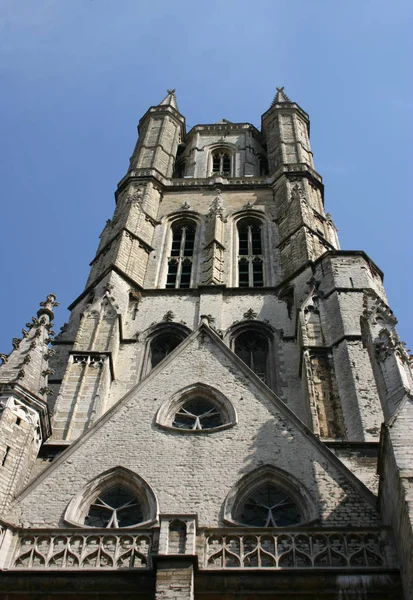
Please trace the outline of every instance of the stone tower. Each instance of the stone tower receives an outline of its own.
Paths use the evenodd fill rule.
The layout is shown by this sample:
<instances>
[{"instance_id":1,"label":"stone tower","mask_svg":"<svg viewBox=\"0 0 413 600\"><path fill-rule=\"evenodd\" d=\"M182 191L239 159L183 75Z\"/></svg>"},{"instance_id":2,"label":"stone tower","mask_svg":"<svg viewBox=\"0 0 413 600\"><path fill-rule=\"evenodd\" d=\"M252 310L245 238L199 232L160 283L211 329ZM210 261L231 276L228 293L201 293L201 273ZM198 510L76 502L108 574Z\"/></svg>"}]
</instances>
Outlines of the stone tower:
<instances>
[{"instance_id":1,"label":"stone tower","mask_svg":"<svg viewBox=\"0 0 413 600\"><path fill-rule=\"evenodd\" d=\"M0 598L65 598L74 592L83 598L168 599L269 598L413 599L413 504L412 379L410 358L395 330L396 321L387 303L380 270L364 252L340 250L335 225L324 207L322 178L315 170L310 144L308 115L279 88L259 130L248 123L219 122L194 126L188 133L173 90L142 117L128 171L117 187L114 217L106 222L84 291L72 302L70 320L53 340L52 321L56 297L50 294L9 355L0 355L0 511Z\"/></svg>"}]
</instances>

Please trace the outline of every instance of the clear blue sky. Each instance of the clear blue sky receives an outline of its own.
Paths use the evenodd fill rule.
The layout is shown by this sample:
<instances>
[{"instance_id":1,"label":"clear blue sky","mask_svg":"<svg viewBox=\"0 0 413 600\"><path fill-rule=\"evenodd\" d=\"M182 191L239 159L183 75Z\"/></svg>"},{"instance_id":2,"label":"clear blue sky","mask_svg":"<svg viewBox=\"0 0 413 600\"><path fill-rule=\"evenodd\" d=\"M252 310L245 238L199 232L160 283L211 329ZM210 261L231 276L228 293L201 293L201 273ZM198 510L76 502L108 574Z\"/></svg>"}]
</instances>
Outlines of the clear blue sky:
<instances>
[{"instance_id":1,"label":"clear blue sky","mask_svg":"<svg viewBox=\"0 0 413 600\"><path fill-rule=\"evenodd\" d=\"M67 306L81 293L98 243L98 236L114 207L113 190L126 171L136 139L136 123L149 106L159 103L168 87L176 87L179 105L189 124L215 122L221 118L260 125L260 115L270 106L276 87L284 85L288 95L310 114L315 167L324 178L326 210L331 213L338 227L342 249L364 249L384 272L390 304L399 320L399 333L412 348L413 331L409 312L412 294L412 227L411 188L413 84L411 75L413 10L411 0L254 0L0 0L1 149L0 164L1 195L0 276L2 287L0 298L0 352L10 352L12 337L16 336L50 290L56 293L61 304L56 313L56 330L68 319Z\"/></svg>"}]
</instances>

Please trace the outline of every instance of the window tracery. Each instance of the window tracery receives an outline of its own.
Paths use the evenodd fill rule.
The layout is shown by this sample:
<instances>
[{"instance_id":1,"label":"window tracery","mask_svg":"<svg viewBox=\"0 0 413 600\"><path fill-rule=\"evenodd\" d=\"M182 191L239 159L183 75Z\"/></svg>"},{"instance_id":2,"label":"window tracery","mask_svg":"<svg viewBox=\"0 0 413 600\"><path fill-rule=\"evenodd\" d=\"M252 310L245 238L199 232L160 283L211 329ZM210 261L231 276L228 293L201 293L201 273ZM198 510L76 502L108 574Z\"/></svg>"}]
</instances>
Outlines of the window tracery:
<instances>
[{"instance_id":1,"label":"window tracery","mask_svg":"<svg viewBox=\"0 0 413 600\"><path fill-rule=\"evenodd\" d=\"M301 515L295 503L288 494L271 483L267 482L262 486L249 495L240 508L238 520L247 525L259 527L286 527L299 524L301 520Z\"/></svg>"},{"instance_id":2,"label":"window tracery","mask_svg":"<svg viewBox=\"0 0 413 600\"><path fill-rule=\"evenodd\" d=\"M100 494L90 506L88 513L85 519L85 525L93 527L108 528L115 528L130 527L143 521L143 513L141 503L137 497L129 491L122 487L116 486L107 491Z\"/></svg>"},{"instance_id":3,"label":"window tracery","mask_svg":"<svg viewBox=\"0 0 413 600\"><path fill-rule=\"evenodd\" d=\"M150 365L152 369L156 366L178 346L183 341L184 337L172 331L168 331L153 338L150 345Z\"/></svg>"},{"instance_id":4,"label":"window tracery","mask_svg":"<svg viewBox=\"0 0 413 600\"><path fill-rule=\"evenodd\" d=\"M226 176L231 176L231 156L228 150L222 149L218 149L212 152L212 173L221 175Z\"/></svg>"},{"instance_id":5,"label":"window tracery","mask_svg":"<svg viewBox=\"0 0 413 600\"><path fill-rule=\"evenodd\" d=\"M236 423L236 415L234 407L224 395L207 385L198 383L178 392L174 396L164 403L157 413L156 422L161 427L188 433L205 433L231 426Z\"/></svg>"},{"instance_id":6,"label":"window tracery","mask_svg":"<svg viewBox=\"0 0 413 600\"><path fill-rule=\"evenodd\" d=\"M240 359L266 383L268 383L268 370L269 354L269 341L267 337L253 329L247 329L239 334L234 341L234 352Z\"/></svg>"},{"instance_id":7,"label":"window tracery","mask_svg":"<svg viewBox=\"0 0 413 600\"><path fill-rule=\"evenodd\" d=\"M97 476L92 480L72 498L65 512L64 520L69 524L76 527L115 528L142 527L155 521L158 513L157 501L152 489L145 480L132 471L121 466L117 466Z\"/></svg>"},{"instance_id":8,"label":"window tracery","mask_svg":"<svg viewBox=\"0 0 413 600\"><path fill-rule=\"evenodd\" d=\"M176 413L172 425L177 428L181 429L202 430L210 429L221 426L223 423L223 418L219 409L206 399L201 397L197 397L187 402L180 407Z\"/></svg>"},{"instance_id":9,"label":"window tracery","mask_svg":"<svg viewBox=\"0 0 413 600\"><path fill-rule=\"evenodd\" d=\"M183 220L175 223L172 227L172 242L170 254L168 261L168 271L167 275L166 288L189 288L191 283L191 277L193 261L194 248L196 229L196 224L192 221Z\"/></svg>"},{"instance_id":10,"label":"window tracery","mask_svg":"<svg viewBox=\"0 0 413 600\"><path fill-rule=\"evenodd\" d=\"M238 237L238 283L239 287L264 287L264 282L262 232L262 223L257 219L246 218L239 221L237 225Z\"/></svg>"}]
</instances>

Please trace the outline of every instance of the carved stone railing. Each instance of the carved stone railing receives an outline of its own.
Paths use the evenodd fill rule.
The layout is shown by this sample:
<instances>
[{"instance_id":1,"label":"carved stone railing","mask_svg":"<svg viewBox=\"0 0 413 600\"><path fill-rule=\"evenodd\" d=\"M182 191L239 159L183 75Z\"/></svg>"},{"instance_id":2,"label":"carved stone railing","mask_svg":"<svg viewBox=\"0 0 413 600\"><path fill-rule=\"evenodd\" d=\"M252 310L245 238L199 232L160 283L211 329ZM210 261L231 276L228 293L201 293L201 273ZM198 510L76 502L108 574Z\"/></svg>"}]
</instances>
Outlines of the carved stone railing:
<instances>
[{"instance_id":1,"label":"carved stone railing","mask_svg":"<svg viewBox=\"0 0 413 600\"><path fill-rule=\"evenodd\" d=\"M77 569L147 569L151 567L152 544L154 532L146 531L135 532L99 530L93 533L89 530L64 530L52 532L43 531L19 532L9 565L9 569Z\"/></svg>"},{"instance_id":2,"label":"carved stone railing","mask_svg":"<svg viewBox=\"0 0 413 600\"><path fill-rule=\"evenodd\" d=\"M234 531L204 530L205 542L203 568L208 569L292 569L336 568L365 569L390 568L395 566L392 549L385 531L298 531L292 532L276 530Z\"/></svg>"}]
</instances>

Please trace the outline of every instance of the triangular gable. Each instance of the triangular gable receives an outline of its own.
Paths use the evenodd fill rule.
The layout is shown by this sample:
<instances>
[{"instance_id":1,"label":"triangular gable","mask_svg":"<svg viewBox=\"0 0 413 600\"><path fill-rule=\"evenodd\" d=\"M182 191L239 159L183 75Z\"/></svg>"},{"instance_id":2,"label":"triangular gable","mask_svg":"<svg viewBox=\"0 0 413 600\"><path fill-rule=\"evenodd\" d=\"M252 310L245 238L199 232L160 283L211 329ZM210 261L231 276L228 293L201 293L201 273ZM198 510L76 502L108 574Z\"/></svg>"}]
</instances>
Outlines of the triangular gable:
<instances>
[{"instance_id":1,"label":"triangular gable","mask_svg":"<svg viewBox=\"0 0 413 600\"><path fill-rule=\"evenodd\" d=\"M14 522L27 522L36 527L61 525L65 508L73 495L100 473L119 465L137 473L151 485L158 498L161 512L176 513L200 512L200 524L218 525L223 502L230 490L239 479L266 463L290 473L308 489L316 505L322 507L321 519L332 526L345 525L376 525L375 497L292 412L219 338L207 325L202 326L191 335L141 382L131 390L21 493L14 503L8 518ZM238 424L223 431L199 436L160 430L155 423L155 415L168 398L187 385L199 382L215 386L233 404L238 415Z\"/></svg>"}]
</instances>

